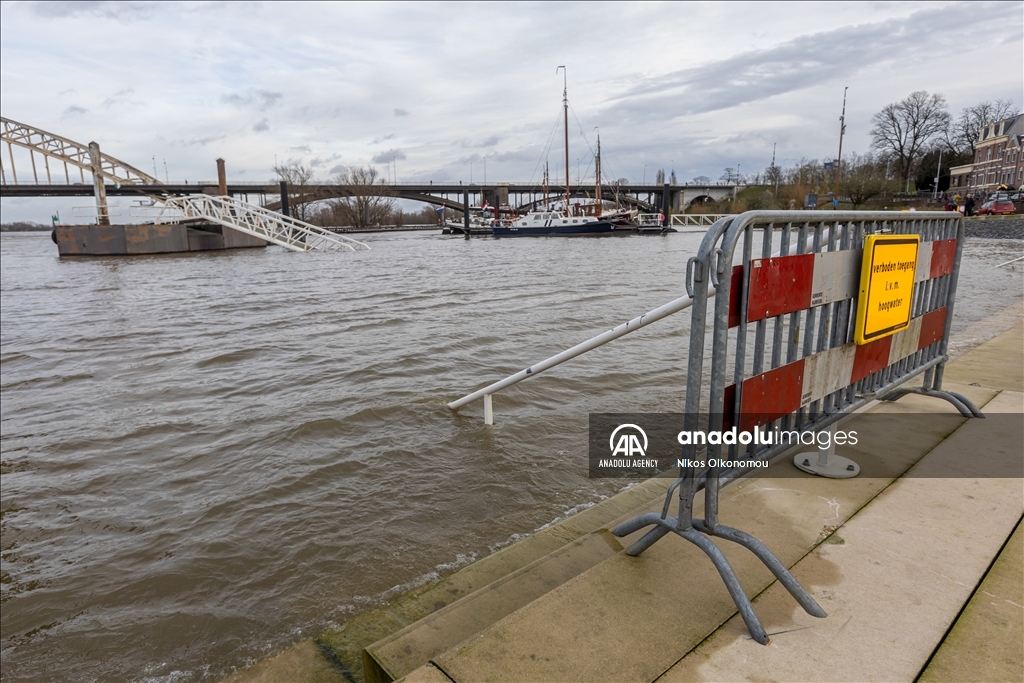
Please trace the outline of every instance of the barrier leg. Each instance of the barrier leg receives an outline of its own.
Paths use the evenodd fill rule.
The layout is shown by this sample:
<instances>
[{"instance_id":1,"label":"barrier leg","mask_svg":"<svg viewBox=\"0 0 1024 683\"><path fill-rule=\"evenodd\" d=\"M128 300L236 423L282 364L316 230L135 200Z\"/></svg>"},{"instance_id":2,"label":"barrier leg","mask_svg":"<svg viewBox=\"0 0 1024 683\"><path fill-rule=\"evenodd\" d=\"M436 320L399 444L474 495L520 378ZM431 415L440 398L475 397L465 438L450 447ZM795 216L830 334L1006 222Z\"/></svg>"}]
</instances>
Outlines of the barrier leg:
<instances>
[{"instance_id":1,"label":"barrier leg","mask_svg":"<svg viewBox=\"0 0 1024 683\"><path fill-rule=\"evenodd\" d=\"M722 552L711 540L695 529L691 528L686 530L675 529L677 534L696 545L707 554L717 569L745 623L752 638L757 642L763 645L768 645L770 640L729 563Z\"/></svg>"},{"instance_id":2,"label":"barrier leg","mask_svg":"<svg viewBox=\"0 0 1024 683\"><path fill-rule=\"evenodd\" d=\"M669 533L672 529L659 524L626 550L626 554L630 556L638 556L656 542Z\"/></svg>"},{"instance_id":3,"label":"barrier leg","mask_svg":"<svg viewBox=\"0 0 1024 683\"><path fill-rule=\"evenodd\" d=\"M985 415L980 410L970 399L959 393L947 390L936 390L953 397L958 400L967 407L975 417L984 419Z\"/></svg>"},{"instance_id":4,"label":"barrier leg","mask_svg":"<svg viewBox=\"0 0 1024 683\"><path fill-rule=\"evenodd\" d=\"M817 453L811 452L798 453L793 460L795 466L801 470L809 473L830 478L850 478L858 475L860 471L859 465L852 460L835 454L835 442L834 438L835 426L831 425L828 430L829 438L827 447L819 446Z\"/></svg>"},{"instance_id":5,"label":"barrier leg","mask_svg":"<svg viewBox=\"0 0 1024 683\"><path fill-rule=\"evenodd\" d=\"M678 527L679 522L675 519L668 517L668 512L672 496L676 489L679 489L681 519L685 527L689 528L687 511L692 509L692 500L694 485L692 468L683 473L670 487L666 493L665 501L661 515L654 513L647 513L624 523L612 530L613 535L620 537L626 536L635 532L644 527L651 525L658 525L626 550L626 554L630 556L638 556L657 541ZM671 525L667 520L672 520Z\"/></svg>"},{"instance_id":6,"label":"barrier leg","mask_svg":"<svg viewBox=\"0 0 1024 683\"><path fill-rule=\"evenodd\" d=\"M792 575L776 556L761 542L750 534L734 528L718 524L711 528L702 520L694 519L694 527L702 532L740 544L755 554L769 569L807 613L820 618L827 617L826 613Z\"/></svg>"},{"instance_id":7,"label":"barrier leg","mask_svg":"<svg viewBox=\"0 0 1024 683\"><path fill-rule=\"evenodd\" d=\"M971 400L959 393L938 389L929 389L922 387L914 387L910 388L901 388L890 392L880 399L886 401L895 401L904 396L911 393L943 399L950 403L965 417L969 418L976 417L984 419L984 415Z\"/></svg>"}]
</instances>

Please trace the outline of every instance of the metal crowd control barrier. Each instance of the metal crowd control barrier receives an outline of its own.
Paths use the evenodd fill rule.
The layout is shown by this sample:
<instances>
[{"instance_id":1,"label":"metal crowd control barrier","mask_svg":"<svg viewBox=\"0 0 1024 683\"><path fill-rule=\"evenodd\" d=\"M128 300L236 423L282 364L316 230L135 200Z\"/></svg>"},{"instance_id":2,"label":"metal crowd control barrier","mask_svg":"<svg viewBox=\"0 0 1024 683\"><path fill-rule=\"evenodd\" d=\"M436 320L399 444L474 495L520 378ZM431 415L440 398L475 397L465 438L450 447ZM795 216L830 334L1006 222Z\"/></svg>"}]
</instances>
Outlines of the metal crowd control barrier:
<instances>
[{"instance_id":1,"label":"metal crowd control barrier","mask_svg":"<svg viewBox=\"0 0 1024 683\"><path fill-rule=\"evenodd\" d=\"M984 417L967 397L941 389L964 235L963 218L952 212L755 211L719 220L706 234L698 254L687 265L687 288L693 296L684 430L699 431L706 326L712 329L707 431L764 429L810 431L824 429L873 399L894 400L910 391L949 400L965 416ZM718 522L719 488L751 468L683 468L667 493L662 512L643 515L612 530L619 537L653 525L650 531L626 551L635 557L671 531L700 547L715 564L754 640L765 645L770 641L728 562L709 536L736 542L754 552L809 614L824 618L825 613L768 548L751 535ZM914 270L909 324L901 331L857 345L855 337L865 238L871 235L905 235L909 244L920 238ZM788 443L765 444L749 438L750 443L729 445L727 457L719 444L707 445L707 460L766 461L792 448ZM693 499L700 489L705 491L705 519L692 517ZM706 325L710 287L718 287L711 325ZM682 446L682 459L697 461L697 444ZM904 383L923 374L922 387L899 388ZM678 495L678 516L668 516L673 495ZM738 245L740 263L732 266Z\"/></svg>"}]
</instances>

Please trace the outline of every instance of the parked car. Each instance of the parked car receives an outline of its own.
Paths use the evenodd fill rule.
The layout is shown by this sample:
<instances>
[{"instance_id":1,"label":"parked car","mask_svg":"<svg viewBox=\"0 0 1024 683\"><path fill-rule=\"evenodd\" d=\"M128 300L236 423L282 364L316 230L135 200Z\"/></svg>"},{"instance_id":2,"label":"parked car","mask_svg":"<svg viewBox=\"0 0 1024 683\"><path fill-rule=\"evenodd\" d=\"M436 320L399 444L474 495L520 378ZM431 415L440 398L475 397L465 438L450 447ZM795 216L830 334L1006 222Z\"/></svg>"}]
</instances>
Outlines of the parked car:
<instances>
[{"instance_id":1,"label":"parked car","mask_svg":"<svg viewBox=\"0 0 1024 683\"><path fill-rule=\"evenodd\" d=\"M985 202L976 213L979 215L1003 215L1016 213L1016 205L1006 196L1004 195Z\"/></svg>"}]
</instances>

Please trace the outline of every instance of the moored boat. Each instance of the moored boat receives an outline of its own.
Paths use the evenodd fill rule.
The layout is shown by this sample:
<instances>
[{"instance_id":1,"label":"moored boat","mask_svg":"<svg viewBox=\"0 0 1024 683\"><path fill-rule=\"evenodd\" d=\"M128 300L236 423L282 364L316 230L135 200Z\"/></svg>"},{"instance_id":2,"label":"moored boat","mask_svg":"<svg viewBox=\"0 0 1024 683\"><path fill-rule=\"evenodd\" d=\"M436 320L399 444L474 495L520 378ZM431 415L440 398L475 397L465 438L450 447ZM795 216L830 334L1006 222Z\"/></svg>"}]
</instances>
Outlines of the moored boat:
<instances>
[{"instance_id":1,"label":"moored boat","mask_svg":"<svg viewBox=\"0 0 1024 683\"><path fill-rule=\"evenodd\" d=\"M492 229L494 237L558 236L592 236L613 234L618 228L608 221L589 216L571 216L559 211L531 211L524 216L505 224L495 224ZM629 232L620 228L618 232Z\"/></svg>"}]
</instances>

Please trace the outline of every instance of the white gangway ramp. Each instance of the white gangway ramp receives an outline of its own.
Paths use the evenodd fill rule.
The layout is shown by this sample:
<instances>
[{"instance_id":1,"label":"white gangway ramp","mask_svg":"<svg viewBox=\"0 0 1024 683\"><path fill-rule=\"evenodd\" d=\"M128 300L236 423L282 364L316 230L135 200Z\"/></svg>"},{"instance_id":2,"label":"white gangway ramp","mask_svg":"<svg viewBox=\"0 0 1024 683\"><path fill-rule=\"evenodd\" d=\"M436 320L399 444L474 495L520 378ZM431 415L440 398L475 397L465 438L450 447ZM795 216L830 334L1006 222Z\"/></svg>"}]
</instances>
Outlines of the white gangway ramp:
<instances>
[{"instance_id":1,"label":"white gangway ramp","mask_svg":"<svg viewBox=\"0 0 1024 683\"><path fill-rule=\"evenodd\" d=\"M229 196L189 195L188 196L160 198L158 222L179 222L186 220L203 219L268 241L274 244L296 251L351 251L371 249L366 244L247 202Z\"/></svg>"}]
</instances>

